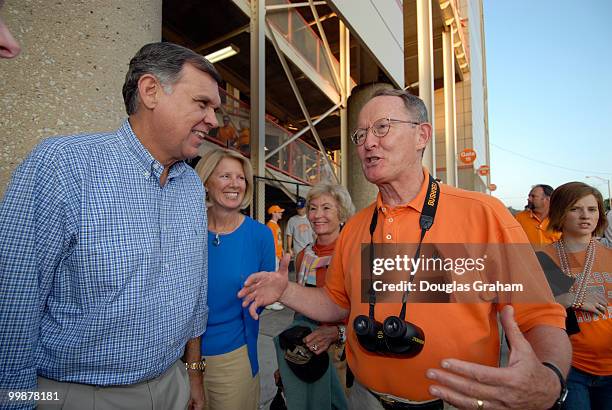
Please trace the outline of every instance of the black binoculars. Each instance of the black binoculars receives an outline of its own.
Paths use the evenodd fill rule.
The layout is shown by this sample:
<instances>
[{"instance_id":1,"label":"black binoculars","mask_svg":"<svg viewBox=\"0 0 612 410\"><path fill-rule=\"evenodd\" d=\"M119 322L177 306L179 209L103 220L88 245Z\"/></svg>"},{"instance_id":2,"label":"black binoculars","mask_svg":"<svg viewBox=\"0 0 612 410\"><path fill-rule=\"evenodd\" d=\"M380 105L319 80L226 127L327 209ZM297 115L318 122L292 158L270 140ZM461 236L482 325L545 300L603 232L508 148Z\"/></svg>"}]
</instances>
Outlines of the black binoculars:
<instances>
[{"instance_id":1,"label":"black binoculars","mask_svg":"<svg viewBox=\"0 0 612 410\"><path fill-rule=\"evenodd\" d=\"M421 328L396 316L387 317L382 324L369 316L363 315L359 315L354 319L353 328L362 347L371 352L386 355L397 355L408 358L413 357L421 352L425 343L425 337Z\"/></svg>"}]
</instances>

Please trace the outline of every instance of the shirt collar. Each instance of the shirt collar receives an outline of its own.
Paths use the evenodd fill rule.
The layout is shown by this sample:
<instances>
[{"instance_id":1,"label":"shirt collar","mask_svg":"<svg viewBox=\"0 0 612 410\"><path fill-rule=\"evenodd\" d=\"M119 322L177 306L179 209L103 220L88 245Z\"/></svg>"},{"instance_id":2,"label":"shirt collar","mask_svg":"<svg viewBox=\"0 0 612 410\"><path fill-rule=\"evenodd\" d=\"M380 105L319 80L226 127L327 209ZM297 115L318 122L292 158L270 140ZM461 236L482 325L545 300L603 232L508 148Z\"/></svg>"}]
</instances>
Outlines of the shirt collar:
<instances>
[{"instance_id":1,"label":"shirt collar","mask_svg":"<svg viewBox=\"0 0 612 410\"><path fill-rule=\"evenodd\" d=\"M379 192L377 196L376 205L377 209L385 214L389 212L392 209L411 208L415 210L421 214L429 182L429 178L430 174L426 167L423 167L423 173L424 177L423 182L416 196L412 200L405 204L399 205L393 208L387 205L382 202L382 198L380 192Z\"/></svg>"},{"instance_id":2,"label":"shirt collar","mask_svg":"<svg viewBox=\"0 0 612 410\"><path fill-rule=\"evenodd\" d=\"M153 157L150 153L142 144L133 131L128 119L126 119L118 130L118 134L123 137L123 139L129 151L144 170L152 175L154 175L159 179L164 169L163 165ZM170 179L178 176L190 168L184 161L180 161L172 165L167 178Z\"/></svg>"}]
</instances>

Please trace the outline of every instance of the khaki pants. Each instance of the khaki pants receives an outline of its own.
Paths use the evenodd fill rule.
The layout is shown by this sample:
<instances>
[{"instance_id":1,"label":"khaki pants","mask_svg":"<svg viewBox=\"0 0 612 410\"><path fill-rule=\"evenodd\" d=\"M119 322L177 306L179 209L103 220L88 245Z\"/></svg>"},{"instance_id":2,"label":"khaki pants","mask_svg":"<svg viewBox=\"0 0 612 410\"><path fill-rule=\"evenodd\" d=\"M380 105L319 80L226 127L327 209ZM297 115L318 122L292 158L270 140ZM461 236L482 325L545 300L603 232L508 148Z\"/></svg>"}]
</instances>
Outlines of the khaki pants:
<instances>
[{"instance_id":1,"label":"khaki pants","mask_svg":"<svg viewBox=\"0 0 612 410\"><path fill-rule=\"evenodd\" d=\"M204 377L204 389L206 397L206 409L211 410L254 410L258 407L260 392L259 373L253 378L246 345L226 354L205 357L207 365Z\"/></svg>"},{"instance_id":2,"label":"khaki pants","mask_svg":"<svg viewBox=\"0 0 612 410\"><path fill-rule=\"evenodd\" d=\"M349 389L348 400L348 409L353 410L384 410L384 408L380 402L362 385L355 379L353 386ZM444 402L444 410L456 410L456 408ZM416 401L415 404L419 404Z\"/></svg>"},{"instance_id":3,"label":"khaki pants","mask_svg":"<svg viewBox=\"0 0 612 410\"><path fill-rule=\"evenodd\" d=\"M132 385L103 387L74 383L64 382L38 377L38 389L42 392L58 392L59 401L38 401L38 410L114 410L118 409L155 410L185 410L190 397L190 387L188 375L183 362L179 360L162 375L154 379Z\"/></svg>"},{"instance_id":4,"label":"khaki pants","mask_svg":"<svg viewBox=\"0 0 612 410\"><path fill-rule=\"evenodd\" d=\"M343 361L341 358L345 348L344 344L340 348L336 345L332 343L328 350L330 354L333 365L334 366L340 383L343 389L345 396L347 396L349 390L346 386L346 380L347 366L346 357Z\"/></svg>"}]
</instances>

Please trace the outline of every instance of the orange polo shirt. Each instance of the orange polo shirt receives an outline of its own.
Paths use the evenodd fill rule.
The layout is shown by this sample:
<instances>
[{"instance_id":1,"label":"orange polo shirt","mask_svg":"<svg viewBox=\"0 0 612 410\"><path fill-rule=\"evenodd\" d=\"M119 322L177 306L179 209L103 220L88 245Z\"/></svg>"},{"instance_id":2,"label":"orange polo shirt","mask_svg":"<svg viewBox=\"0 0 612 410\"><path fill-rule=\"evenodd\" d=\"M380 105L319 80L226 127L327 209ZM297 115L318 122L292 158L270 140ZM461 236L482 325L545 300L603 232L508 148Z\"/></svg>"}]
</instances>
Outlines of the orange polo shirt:
<instances>
[{"instance_id":1,"label":"orange polo shirt","mask_svg":"<svg viewBox=\"0 0 612 410\"><path fill-rule=\"evenodd\" d=\"M218 138L221 142L226 143L231 140L234 139L237 134L235 129L231 124L227 124L229 125L221 127L218 130Z\"/></svg>"},{"instance_id":2,"label":"orange polo shirt","mask_svg":"<svg viewBox=\"0 0 612 410\"><path fill-rule=\"evenodd\" d=\"M588 289L607 295L607 313L598 315L578 309L575 312L580 332L570 336L573 351L572 360L572 366L588 373L601 376L612 376L612 249L605 247L597 241L595 245L595 261L587 282ZM568 262L572 273L577 273L582 271L584 264L586 251L568 253ZM554 246L549 245L543 249L560 267L558 255Z\"/></svg>"},{"instance_id":3,"label":"orange polo shirt","mask_svg":"<svg viewBox=\"0 0 612 410\"><path fill-rule=\"evenodd\" d=\"M516 213L515 218L523 228L529 240L532 245L546 245L558 241L561 236L561 232L551 231L548 230L549 218L547 217L541 220L529 209Z\"/></svg>"},{"instance_id":4,"label":"orange polo shirt","mask_svg":"<svg viewBox=\"0 0 612 410\"><path fill-rule=\"evenodd\" d=\"M429 173L424 169L424 182L415 198L407 204L392 208L382 202L380 195L375 203L362 210L349 220L337 241L335 253L327 274L325 289L334 302L349 311L347 349L348 363L357 380L369 389L415 401L433 400L427 389L433 383L424 375L427 369L439 366L443 358L456 358L491 366L498 366L500 344L496 314L504 306L488 302L474 303L408 303L406 319L424 330L425 342L423 350L413 358L388 357L369 352L360 346L352 327L355 316L368 314L368 301L362 299L361 257L362 245L370 243L369 225L375 205L379 210L377 227L373 237L375 244L418 243L420 235L419 219L428 184ZM520 257L508 258L509 274L525 276L526 286L531 285L545 303L533 304L514 304L516 320L523 332L543 323L564 329L565 311L553 298L543 273L520 225L497 199L480 193L465 191L441 184L439 203L434 224L425 237L424 243L481 244L492 243L496 244L519 243L524 251ZM399 314L401 303L376 303L375 318L381 322L388 316ZM532 271L527 275L522 275L527 265ZM369 288L369 277L362 283Z\"/></svg>"},{"instance_id":5,"label":"orange polo shirt","mask_svg":"<svg viewBox=\"0 0 612 410\"><path fill-rule=\"evenodd\" d=\"M283 245L282 238L281 229L277 222L273 221L274 220L269 220L265 225L272 231L274 239L275 249L276 255L278 259L282 259Z\"/></svg>"}]
</instances>

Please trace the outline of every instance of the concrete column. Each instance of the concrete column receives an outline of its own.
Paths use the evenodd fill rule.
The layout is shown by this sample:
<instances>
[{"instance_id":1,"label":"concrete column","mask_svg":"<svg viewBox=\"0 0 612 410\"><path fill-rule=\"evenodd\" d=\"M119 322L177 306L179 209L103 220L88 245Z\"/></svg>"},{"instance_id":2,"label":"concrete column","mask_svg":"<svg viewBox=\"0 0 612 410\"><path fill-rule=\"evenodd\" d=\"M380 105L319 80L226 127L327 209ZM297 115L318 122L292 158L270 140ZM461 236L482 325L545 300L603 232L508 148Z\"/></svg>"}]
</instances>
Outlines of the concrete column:
<instances>
[{"instance_id":1,"label":"concrete column","mask_svg":"<svg viewBox=\"0 0 612 410\"><path fill-rule=\"evenodd\" d=\"M416 0L417 16L418 65L419 79L418 78L419 90L419 96L424 102L427 108L432 129L435 130L434 99L434 89L433 44L432 21L432 5L431 0ZM433 133L431 142L425 150L423 158L423 163L429 170L432 176L436 177L435 148L435 133Z\"/></svg>"},{"instance_id":2,"label":"concrete column","mask_svg":"<svg viewBox=\"0 0 612 410\"><path fill-rule=\"evenodd\" d=\"M348 152L348 156L347 160L348 164L348 189L350 193L357 210L361 209L369 205L375 200L378 190L376 186L366 180L363 173L356 146L350 141ZM381 89L394 89L392 85L385 83L376 83L367 85L354 87L352 93L348 100L348 129L352 131L358 126L358 115L362 108L370 99L375 92Z\"/></svg>"},{"instance_id":3,"label":"concrete column","mask_svg":"<svg viewBox=\"0 0 612 410\"><path fill-rule=\"evenodd\" d=\"M0 60L0 196L4 193L14 169L42 139L49 136L116 129L126 116L121 90L130 58L145 44L161 40L162 0L92 0L88 1L8 0L3 9L3 17L22 46L22 53L16 60Z\"/></svg>"},{"instance_id":4,"label":"concrete column","mask_svg":"<svg viewBox=\"0 0 612 410\"><path fill-rule=\"evenodd\" d=\"M250 127L251 131L250 140L250 149L251 161L255 175L265 177L265 51L265 0L251 0L250 41L250 92L251 98ZM257 179L254 194L254 200L255 210L254 219L264 223L266 214L265 207L265 182Z\"/></svg>"},{"instance_id":5,"label":"concrete column","mask_svg":"<svg viewBox=\"0 0 612 410\"><path fill-rule=\"evenodd\" d=\"M446 182L448 185L458 187L457 170L456 135L456 119L455 96L455 72L454 59L453 34L452 29L448 28L442 33L443 47L444 87L445 126Z\"/></svg>"}]
</instances>

